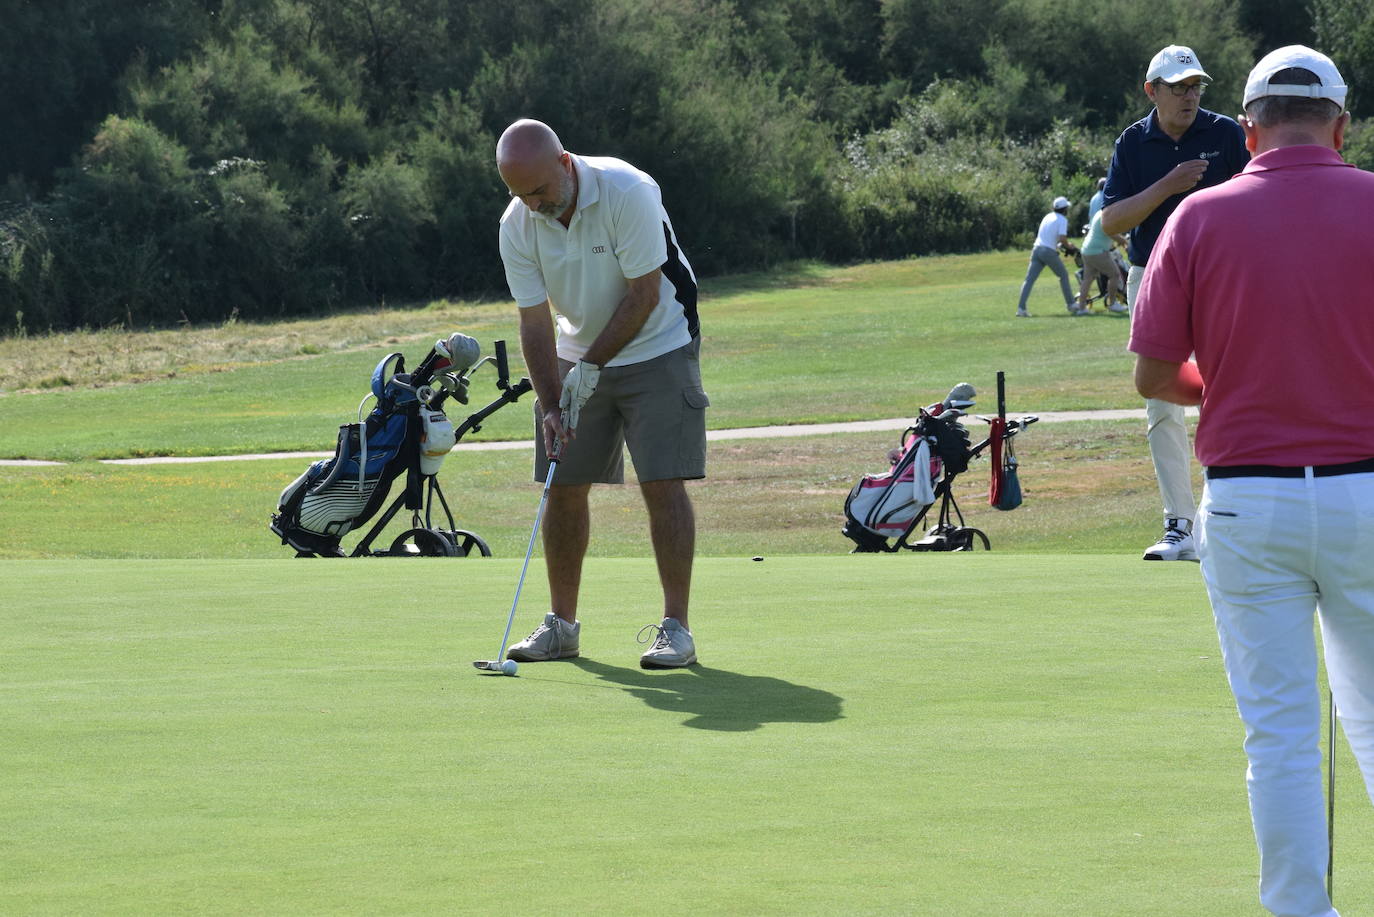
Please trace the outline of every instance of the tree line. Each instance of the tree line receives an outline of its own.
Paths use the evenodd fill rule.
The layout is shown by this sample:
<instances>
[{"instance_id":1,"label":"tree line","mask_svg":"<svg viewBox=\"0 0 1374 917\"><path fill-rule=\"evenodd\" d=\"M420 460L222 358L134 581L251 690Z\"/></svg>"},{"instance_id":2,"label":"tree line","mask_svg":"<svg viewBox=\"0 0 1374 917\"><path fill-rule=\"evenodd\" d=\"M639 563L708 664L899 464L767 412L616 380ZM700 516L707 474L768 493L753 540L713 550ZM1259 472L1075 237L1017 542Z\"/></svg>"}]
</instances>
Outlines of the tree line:
<instances>
[{"instance_id":1,"label":"tree line","mask_svg":"<svg viewBox=\"0 0 1374 917\"><path fill-rule=\"evenodd\" d=\"M1166 43L1190 44L1215 80L1203 105L1234 115L1246 73L1260 53L1300 41L1331 53L1352 85L1350 108L1359 117L1374 113L1361 88L1374 78L1374 25L1361 0L1160 0L1148 5L1116 0L397 0L0 0L0 331L161 325L309 314L352 305L499 294L504 287L494 228L507 196L492 163L495 139L510 120L531 116L552 124L570 151L626 158L657 178L689 257L703 276L807 258L836 262L998 248L1023 242L1055 193L1084 204L1120 130L1149 110L1140 87L1147 60ZM1357 118L1346 156L1364 167L1374 165L1374 136Z\"/></svg>"}]
</instances>

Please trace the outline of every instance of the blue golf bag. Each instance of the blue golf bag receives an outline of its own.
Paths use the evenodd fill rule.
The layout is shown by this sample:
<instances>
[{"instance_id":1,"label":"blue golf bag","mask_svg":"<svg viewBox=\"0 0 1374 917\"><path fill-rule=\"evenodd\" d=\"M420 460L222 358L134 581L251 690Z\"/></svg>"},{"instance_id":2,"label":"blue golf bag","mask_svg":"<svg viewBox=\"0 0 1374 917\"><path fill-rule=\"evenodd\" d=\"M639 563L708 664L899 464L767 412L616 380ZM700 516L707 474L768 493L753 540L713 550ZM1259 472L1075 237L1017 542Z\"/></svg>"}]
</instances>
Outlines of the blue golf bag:
<instances>
[{"instance_id":1,"label":"blue golf bag","mask_svg":"<svg viewBox=\"0 0 1374 917\"><path fill-rule=\"evenodd\" d=\"M531 389L528 379L510 386L504 341L496 341L496 358L477 359L477 344L465 335L453 335L446 344L442 340L414 373L406 373L403 354L391 353L376 366L371 379L371 397L377 402L365 419L339 426L334 457L314 463L282 491L269 528L301 556L467 556L472 550L490 557L490 548L477 535L457 528L436 476L448 451L467 432L478 429L487 416ZM465 405L469 375L486 362L496 362L501 396L455 429L441 408L450 395ZM412 525L385 550L373 551L372 542L402 507L412 512ZM340 545L342 537L368 523L381 510L398 478L403 480L403 491L349 555ZM436 499L446 517L447 529L433 525L432 512Z\"/></svg>"}]
</instances>

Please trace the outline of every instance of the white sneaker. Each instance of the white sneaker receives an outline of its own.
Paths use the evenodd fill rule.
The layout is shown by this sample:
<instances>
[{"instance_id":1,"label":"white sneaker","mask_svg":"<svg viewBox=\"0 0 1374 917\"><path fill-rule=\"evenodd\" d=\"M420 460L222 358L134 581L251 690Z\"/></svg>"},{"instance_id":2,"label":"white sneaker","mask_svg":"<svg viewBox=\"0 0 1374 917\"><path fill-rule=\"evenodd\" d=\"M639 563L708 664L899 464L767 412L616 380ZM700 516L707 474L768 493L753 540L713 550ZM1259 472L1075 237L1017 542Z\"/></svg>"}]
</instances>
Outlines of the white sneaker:
<instances>
[{"instance_id":1,"label":"white sneaker","mask_svg":"<svg viewBox=\"0 0 1374 917\"><path fill-rule=\"evenodd\" d=\"M1031 317L1030 313L1025 310L1018 310L1015 314L1016 317L1021 318L1027 318Z\"/></svg>"},{"instance_id":2,"label":"white sneaker","mask_svg":"<svg viewBox=\"0 0 1374 917\"><path fill-rule=\"evenodd\" d=\"M1191 529L1192 525L1191 520L1178 517L1170 517L1166 519L1164 533L1159 542L1147 549L1143 556L1143 560L1168 561L1198 561Z\"/></svg>"},{"instance_id":3,"label":"white sneaker","mask_svg":"<svg viewBox=\"0 0 1374 917\"><path fill-rule=\"evenodd\" d=\"M665 617L659 625L651 624L641 628L637 640L641 643L647 642L643 637L645 631L652 629L658 632L649 649L641 656L640 667L646 669L659 669L685 667L694 664L697 660L692 633L675 619Z\"/></svg>"},{"instance_id":4,"label":"white sneaker","mask_svg":"<svg viewBox=\"0 0 1374 917\"><path fill-rule=\"evenodd\" d=\"M522 641L507 648L506 657L519 662L549 661L579 656L580 622L569 624L551 612L546 614L543 623Z\"/></svg>"},{"instance_id":5,"label":"white sneaker","mask_svg":"<svg viewBox=\"0 0 1374 917\"><path fill-rule=\"evenodd\" d=\"M1108 305L1107 308L1110 312L1117 313L1125 313L1129 311L1129 307L1125 303L1117 302L1113 302Z\"/></svg>"}]
</instances>

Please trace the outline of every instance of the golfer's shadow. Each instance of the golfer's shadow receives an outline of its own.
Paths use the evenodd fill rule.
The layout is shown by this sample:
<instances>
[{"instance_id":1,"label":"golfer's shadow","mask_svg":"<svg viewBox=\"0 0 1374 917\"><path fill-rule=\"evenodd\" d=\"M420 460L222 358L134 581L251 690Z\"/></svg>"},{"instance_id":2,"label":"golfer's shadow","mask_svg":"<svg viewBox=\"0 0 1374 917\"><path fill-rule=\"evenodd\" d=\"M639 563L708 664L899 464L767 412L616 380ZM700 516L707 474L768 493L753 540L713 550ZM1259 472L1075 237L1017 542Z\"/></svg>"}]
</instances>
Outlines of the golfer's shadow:
<instances>
[{"instance_id":1,"label":"golfer's shadow","mask_svg":"<svg viewBox=\"0 0 1374 917\"><path fill-rule=\"evenodd\" d=\"M690 715L683 725L700 729L720 731L753 731L770 722L825 723L842 718L843 698L830 692L795 684L773 677L748 675L697 665L678 670L649 673L641 670L610 666L582 656L568 661L605 681L618 685L653 708Z\"/></svg>"}]
</instances>

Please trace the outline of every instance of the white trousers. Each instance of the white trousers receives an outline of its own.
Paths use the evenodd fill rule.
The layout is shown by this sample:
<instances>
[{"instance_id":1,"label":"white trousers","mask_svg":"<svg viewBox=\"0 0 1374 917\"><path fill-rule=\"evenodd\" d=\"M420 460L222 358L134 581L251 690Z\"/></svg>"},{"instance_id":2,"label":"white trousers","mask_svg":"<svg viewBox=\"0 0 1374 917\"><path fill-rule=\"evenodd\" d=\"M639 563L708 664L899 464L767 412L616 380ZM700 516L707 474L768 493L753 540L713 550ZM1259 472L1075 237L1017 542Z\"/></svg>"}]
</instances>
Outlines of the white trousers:
<instances>
[{"instance_id":1,"label":"white trousers","mask_svg":"<svg viewBox=\"0 0 1374 917\"><path fill-rule=\"evenodd\" d=\"M1260 901L1271 913L1285 917L1332 917L1336 914L1324 888L1328 854L1320 741L1323 706L1318 681L1313 615L1319 616L1328 675L1344 733L1359 763L1368 792L1374 800L1374 563L1374 525L1374 473L1325 477L1216 479L1206 482L1197 532L1201 569L1214 612L1226 673L1246 732L1247 786L1261 869ZM1351 870L1368 870L1372 864L1350 864Z\"/></svg>"},{"instance_id":2,"label":"white trousers","mask_svg":"<svg viewBox=\"0 0 1374 917\"><path fill-rule=\"evenodd\" d=\"M1161 494L1164 515L1192 520L1197 512L1193 493L1191 456L1184 407L1157 399L1145 399L1147 418L1147 441ZM1133 307L1145 269L1131 264L1128 273L1128 304Z\"/></svg>"}]
</instances>

